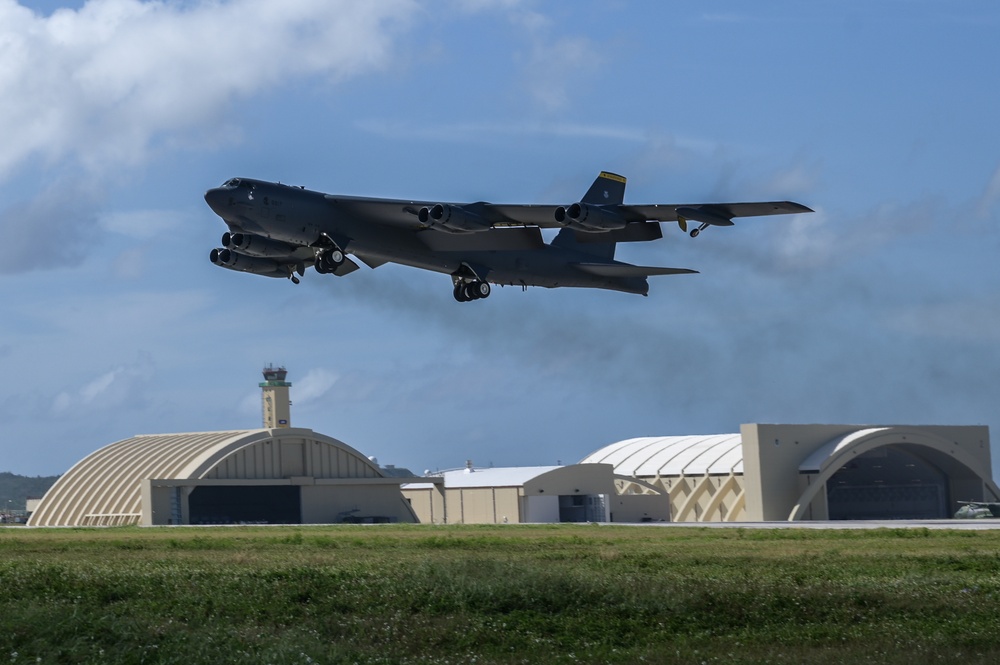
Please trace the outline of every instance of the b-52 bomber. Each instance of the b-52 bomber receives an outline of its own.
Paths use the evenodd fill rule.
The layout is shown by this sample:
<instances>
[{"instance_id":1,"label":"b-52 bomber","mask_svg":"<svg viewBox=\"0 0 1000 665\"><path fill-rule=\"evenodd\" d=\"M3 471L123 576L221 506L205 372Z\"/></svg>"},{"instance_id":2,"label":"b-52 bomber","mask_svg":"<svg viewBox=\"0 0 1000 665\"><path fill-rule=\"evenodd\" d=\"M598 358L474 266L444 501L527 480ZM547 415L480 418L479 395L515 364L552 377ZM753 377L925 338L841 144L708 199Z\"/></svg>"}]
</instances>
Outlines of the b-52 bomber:
<instances>
[{"instance_id":1,"label":"b-52 bomber","mask_svg":"<svg viewBox=\"0 0 1000 665\"><path fill-rule=\"evenodd\" d=\"M659 222L676 222L684 232L689 221L699 223L689 232L693 238L710 226L733 226L733 218L813 212L794 202L624 205L626 177L603 171L580 201L565 206L528 204L452 203L331 195L294 186L236 177L205 193L206 203L229 225L220 247L210 251L211 262L228 269L299 282L309 265L321 274L344 276L360 268L350 255L371 268L395 263L451 275L455 300L466 302L489 297L492 285L599 288L647 296L649 276L696 273L686 268L638 266L614 260L617 243L651 241L664 237ZM542 228L560 228L551 242L544 242Z\"/></svg>"}]
</instances>

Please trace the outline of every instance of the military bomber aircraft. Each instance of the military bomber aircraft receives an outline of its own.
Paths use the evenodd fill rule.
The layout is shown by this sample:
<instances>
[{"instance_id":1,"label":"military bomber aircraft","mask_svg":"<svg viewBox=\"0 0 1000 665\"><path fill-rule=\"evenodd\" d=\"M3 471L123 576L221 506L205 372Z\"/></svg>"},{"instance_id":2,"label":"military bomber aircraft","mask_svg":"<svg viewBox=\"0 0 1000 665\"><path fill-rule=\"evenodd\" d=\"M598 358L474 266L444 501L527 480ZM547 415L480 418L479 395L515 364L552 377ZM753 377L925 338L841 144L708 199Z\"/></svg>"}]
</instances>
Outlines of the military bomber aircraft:
<instances>
[{"instance_id":1,"label":"military bomber aircraft","mask_svg":"<svg viewBox=\"0 0 1000 665\"><path fill-rule=\"evenodd\" d=\"M212 263L232 270L288 279L297 284L310 265L320 274L346 275L360 268L348 254L373 269L390 262L451 275L455 300L466 302L489 297L492 285L599 288L648 295L648 276L696 273L686 268L638 266L614 260L617 243L647 241L663 238L659 222L675 222L686 232L688 220L700 223L689 232L693 238L710 226L733 226L733 218L813 212L794 202L624 205L625 177L603 171L580 201L567 205L451 203L331 195L283 184L236 177L205 193L206 202L230 227L222 237L222 247L210 251ZM543 241L541 228L560 228L550 243Z\"/></svg>"}]
</instances>

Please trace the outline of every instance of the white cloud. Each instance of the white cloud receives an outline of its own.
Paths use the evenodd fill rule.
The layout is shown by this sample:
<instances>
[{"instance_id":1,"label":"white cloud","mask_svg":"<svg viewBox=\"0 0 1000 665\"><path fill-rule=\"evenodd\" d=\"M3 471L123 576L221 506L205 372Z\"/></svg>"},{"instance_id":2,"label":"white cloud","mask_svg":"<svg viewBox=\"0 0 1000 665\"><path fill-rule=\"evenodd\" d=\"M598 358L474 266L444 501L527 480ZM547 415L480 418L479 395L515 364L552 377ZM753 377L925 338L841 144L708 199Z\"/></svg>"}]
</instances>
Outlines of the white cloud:
<instances>
[{"instance_id":1,"label":"white cloud","mask_svg":"<svg viewBox=\"0 0 1000 665\"><path fill-rule=\"evenodd\" d=\"M525 85L530 95L545 111L556 111L567 108L589 90L589 82L597 80L597 74L605 64L598 45L586 37L553 35L551 20L535 12L515 10L510 19L525 32L529 41L529 49L522 58Z\"/></svg>"},{"instance_id":2,"label":"white cloud","mask_svg":"<svg viewBox=\"0 0 1000 665\"><path fill-rule=\"evenodd\" d=\"M120 365L98 376L78 389L60 392L53 401L51 411L54 416L61 417L82 416L91 411L103 411L129 405L141 405L143 389L148 384L152 374L149 358L140 358L137 362L127 365Z\"/></svg>"},{"instance_id":3,"label":"white cloud","mask_svg":"<svg viewBox=\"0 0 1000 665\"><path fill-rule=\"evenodd\" d=\"M31 157L39 156L52 163L71 157L95 171L107 166L140 162L160 137L176 132L193 132L207 123L225 127L225 112L233 102L312 76L338 80L387 64L392 27L407 20L414 10L413 0L389 0L362 4L348 0L242 0L171 3L130 0L89 0L79 10L61 9L46 17L9 0L0 0L0 93L5 101L0 108L0 126L5 127L5 140L0 146L0 180Z\"/></svg>"},{"instance_id":4,"label":"white cloud","mask_svg":"<svg viewBox=\"0 0 1000 665\"><path fill-rule=\"evenodd\" d=\"M474 121L429 125L418 125L408 122L365 119L357 122L356 126L361 130L390 139L459 142L477 142L514 137L548 136L562 138L600 139L638 143L647 141L650 137L644 130L621 126L554 121L516 122L496 121Z\"/></svg>"},{"instance_id":5,"label":"white cloud","mask_svg":"<svg viewBox=\"0 0 1000 665\"><path fill-rule=\"evenodd\" d=\"M814 213L793 216L784 232L775 236L773 240L778 269L813 272L827 269L848 259L876 254L888 246L898 244L933 230L940 205L927 199L900 205L885 203L868 212L847 217L834 218L818 205Z\"/></svg>"},{"instance_id":6,"label":"white cloud","mask_svg":"<svg viewBox=\"0 0 1000 665\"><path fill-rule=\"evenodd\" d=\"M321 368L313 368L302 379L294 383L293 403L302 405L322 399L338 380L338 375Z\"/></svg>"}]
</instances>

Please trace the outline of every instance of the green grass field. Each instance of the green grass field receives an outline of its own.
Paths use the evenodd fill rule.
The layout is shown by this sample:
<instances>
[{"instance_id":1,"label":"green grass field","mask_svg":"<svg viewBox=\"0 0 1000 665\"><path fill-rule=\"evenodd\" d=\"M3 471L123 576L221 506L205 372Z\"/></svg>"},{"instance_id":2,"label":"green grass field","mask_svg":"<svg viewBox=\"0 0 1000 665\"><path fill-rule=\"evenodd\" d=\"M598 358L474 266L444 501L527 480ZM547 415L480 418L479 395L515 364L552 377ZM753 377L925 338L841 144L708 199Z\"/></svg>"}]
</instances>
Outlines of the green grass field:
<instances>
[{"instance_id":1,"label":"green grass field","mask_svg":"<svg viewBox=\"0 0 1000 665\"><path fill-rule=\"evenodd\" d=\"M377 526L190 528L62 530L0 529L0 663L574 663L985 663L1000 663L1000 531L878 530L874 531L736 530L575 525L482 527Z\"/></svg>"}]
</instances>

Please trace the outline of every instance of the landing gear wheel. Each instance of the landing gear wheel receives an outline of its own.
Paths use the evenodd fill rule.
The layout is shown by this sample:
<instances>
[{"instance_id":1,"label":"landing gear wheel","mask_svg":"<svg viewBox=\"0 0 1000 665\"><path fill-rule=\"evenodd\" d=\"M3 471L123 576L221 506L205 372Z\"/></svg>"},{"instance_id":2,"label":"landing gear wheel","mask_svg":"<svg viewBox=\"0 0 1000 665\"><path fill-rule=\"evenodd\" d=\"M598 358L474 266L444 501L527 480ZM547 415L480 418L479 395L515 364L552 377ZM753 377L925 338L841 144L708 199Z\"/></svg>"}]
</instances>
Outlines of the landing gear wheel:
<instances>
[{"instance_id":1,"label":"landing gear wheel","mask_svg":"<svg viewBox=\"0 0 1000 665\"><path fill-rule=\"evenodd\" d=\"M346 258L342 250L337 248L333 248L320 253L317 258L315 266L317 271L322 274L333 273L343 264Z\"/></svg>"},{"instance_id":2,"label":"landing gear wheel","mask_svg":"<svg viewBox=\"0 0 1000 665\"><path fill-rule=\"evenodd\" d=\"M489 296L491 292L491 287L487 282L481 281L476 281L469 284L469 289L472 294L474 299L483 299Z\"/></svg>"},{"instance_id":3,"label":"landing gear wheel","mask_svg":"<svg viewBox=\"0 0 1000 665\"><path fill-rule=\"evenodd\" d=\"M694 228L696 229L691 230L690 235L692 238L696 238L699 234L700 233L700 229Z\"/></svg>"},{"instance_id":4,"label":"landing gear wheel","mask_svg":"<svg viewBox=\"0 0 1000 665\"><path fill-rule=\"evenodd\" d=\"M491 287L487 282L477 280L469 282L460 282L455 286L454 293L455 299L462 303L485 298L489 296L491 292Z\"/></svg>"}]
</instances>

